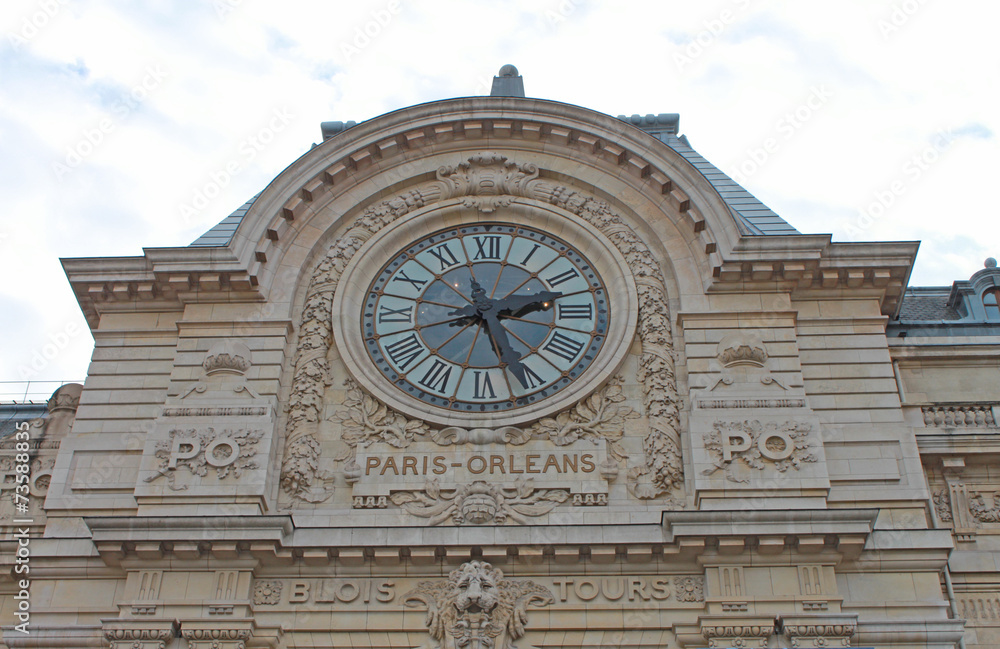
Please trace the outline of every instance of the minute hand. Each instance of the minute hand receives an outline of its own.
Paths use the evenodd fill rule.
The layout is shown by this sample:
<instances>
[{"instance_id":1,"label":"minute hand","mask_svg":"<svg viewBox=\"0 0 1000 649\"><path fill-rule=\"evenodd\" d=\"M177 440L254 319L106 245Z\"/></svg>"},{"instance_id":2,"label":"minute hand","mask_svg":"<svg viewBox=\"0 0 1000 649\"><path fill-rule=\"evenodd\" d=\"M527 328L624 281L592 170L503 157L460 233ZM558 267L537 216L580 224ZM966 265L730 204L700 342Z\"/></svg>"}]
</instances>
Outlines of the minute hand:
<instances>
[{"instance_id":1,"label":"minute hand","mask_svg":"<svg viewBox=\"0 0 1000 649\"><path fill-rule=\"evenodd\" d=\"M530 306L552 302L563 295L561 292L542 291L540 293L528 295L510 295L504 298L494 300L494 310L498 312L505 311L513 313Z\"/></svg>"},{"instance_id":2,"label":"minute hand","mask_svg":"<svg viewBox=\"0 0 1000 649\"><path fill-rule=\"evenodd\" d=\"M521 363L519 354L511 348L504 329L499 320L494 309L492 309L480 314L487 327L488 333L498 351L500 360L508 365L507 367L523 386L527 389L527 380L524 367Z\"/></svg>"}]
</instances>

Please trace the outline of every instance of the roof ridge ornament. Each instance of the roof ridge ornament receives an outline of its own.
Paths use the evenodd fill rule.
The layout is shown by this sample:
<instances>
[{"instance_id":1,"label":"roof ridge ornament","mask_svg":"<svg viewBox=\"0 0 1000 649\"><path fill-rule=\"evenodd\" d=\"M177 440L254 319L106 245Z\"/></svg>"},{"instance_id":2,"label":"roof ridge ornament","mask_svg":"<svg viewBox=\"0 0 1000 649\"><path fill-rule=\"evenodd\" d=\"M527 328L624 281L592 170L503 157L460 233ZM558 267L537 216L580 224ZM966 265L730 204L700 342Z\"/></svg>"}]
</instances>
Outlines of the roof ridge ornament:
<instances>
[{"instance_id":1,"label":"roof ridge ornament","mask_svg":"<svg viewBox=\"0 0 1000 649\"><path fill-rule=\"evenodd\" d=\"M494 77L490 96L497 97L525 97L523 78L519 73L516 67L510 64L506 64L500 68L498 75Z\"/></svg>"}]
</instances>

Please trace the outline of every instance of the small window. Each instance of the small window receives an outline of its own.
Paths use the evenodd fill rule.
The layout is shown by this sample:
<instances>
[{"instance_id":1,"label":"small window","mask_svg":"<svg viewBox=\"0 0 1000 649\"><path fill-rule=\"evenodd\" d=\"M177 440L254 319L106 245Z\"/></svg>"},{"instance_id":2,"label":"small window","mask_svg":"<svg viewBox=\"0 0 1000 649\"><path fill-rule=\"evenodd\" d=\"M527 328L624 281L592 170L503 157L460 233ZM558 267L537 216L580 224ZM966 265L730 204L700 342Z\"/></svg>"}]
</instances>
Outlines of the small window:
<instances>
[{"instance_id":1,"label":"small window","mask_svg":"<svg viewBox=\"0 0 1000 649\"><path fill-rule=\"evenodd\" d=\"M1000 320L1000 287L994 286L983 291L983 302L985 309L987 320Z\"/></svg>"}]
</instances>

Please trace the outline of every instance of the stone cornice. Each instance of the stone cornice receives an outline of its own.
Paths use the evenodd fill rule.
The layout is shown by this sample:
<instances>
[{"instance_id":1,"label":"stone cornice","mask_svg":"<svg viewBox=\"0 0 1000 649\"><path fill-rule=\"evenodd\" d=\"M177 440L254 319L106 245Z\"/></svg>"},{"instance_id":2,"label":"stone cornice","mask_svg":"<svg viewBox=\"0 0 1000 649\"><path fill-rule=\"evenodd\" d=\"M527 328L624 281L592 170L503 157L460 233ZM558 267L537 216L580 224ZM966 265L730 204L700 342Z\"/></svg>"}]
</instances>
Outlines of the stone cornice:
<instances>
[{"instance_id":1,"label":"stone cornice","mask_svg":"<svg viewBox=\"0 0 1000 649\"><path fill-rule=\"evenodd\" d=\"M69 258L61 260L66 275L91 328L96 328L102 313L139 310L154 311L179 310L188 302L220 301L256 302L262 299L257 278L246 271L227 248L147 248L145 257L107 258Z\"/></svg>"}]
</instances>

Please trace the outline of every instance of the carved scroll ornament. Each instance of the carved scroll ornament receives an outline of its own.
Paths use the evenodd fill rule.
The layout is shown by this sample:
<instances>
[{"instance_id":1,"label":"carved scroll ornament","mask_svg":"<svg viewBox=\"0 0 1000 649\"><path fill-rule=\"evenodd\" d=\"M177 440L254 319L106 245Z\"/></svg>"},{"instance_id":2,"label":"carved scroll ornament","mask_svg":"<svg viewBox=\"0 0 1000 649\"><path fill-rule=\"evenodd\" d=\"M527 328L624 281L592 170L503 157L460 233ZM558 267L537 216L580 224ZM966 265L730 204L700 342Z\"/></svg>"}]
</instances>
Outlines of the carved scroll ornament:
<instances>
[{"instance_id":1,"label":"carved scroll ornament","mask_svg":"<svg viewBox=\"0 0 1000 649\"><path fill-rule=\"evenodd\" d=\"M655 498L681 486L683 478L680 450L678 406L669 315L662 273L649 248L608 204L540 179L536 165L513 163L500 154L488 153L474 156L456 166L439 168L435 181L366 209L319 263L309 285L300 325L290 400L286 448L282 466L281 485L285 492L299 500L321 503L332 495L328 484L331 478L319 469L319 444L315 437L326 386L331 385L327 355L333 343L332 302L343 270L368 239L412 210L433 202L461 196L468 196L468 205L488 212L519 197L545 201L577 215L601 231L624 256L638 286L639 311L638 328L643 350L637 379L644 389L644 406L651 425L643 444L644 456L640 464L629 471L629 489L638 498ZM387 424L392 430L378 432L403 439L419 428L396 430L399 420Z\"/></svg>"}]
</instances>

